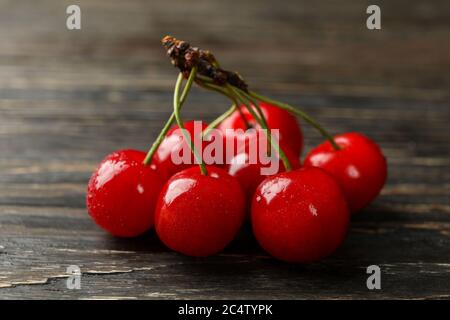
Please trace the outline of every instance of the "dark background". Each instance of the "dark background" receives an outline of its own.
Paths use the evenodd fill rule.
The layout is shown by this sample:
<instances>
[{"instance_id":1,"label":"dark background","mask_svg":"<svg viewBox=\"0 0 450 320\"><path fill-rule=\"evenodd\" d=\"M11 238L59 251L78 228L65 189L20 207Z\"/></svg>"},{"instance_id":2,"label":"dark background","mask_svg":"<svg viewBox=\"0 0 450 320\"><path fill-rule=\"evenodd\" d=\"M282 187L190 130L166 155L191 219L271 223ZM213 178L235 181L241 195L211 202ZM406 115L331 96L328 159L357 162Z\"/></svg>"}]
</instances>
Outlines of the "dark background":
<instances>
[{"instance_id":1,"label":"dark background","mask_svg":"<svg viewBox=\"0 0 450 320\"><path fill-rule=\"evenodd\" d=\"M0 1L0 298L346 298L449 298L450 250L450 134L450 4L449 0L423 1L262 1L130 0L36 1ZM335 255L318 263L302 266L279 263L265 255L253 240L248 227L223 254L206 259L193 259L170 252L161 245L152 232L138 239L122 240L110 237L93 224L87 214L84 201L86 183L96 164L107 154L119 148L148 149L171 111L172 91L177 72L170 64L160 45L160 38L167 33L213 51L226 68L240 71L254 89L300 107L321 121L332 132L361 131L382 145L389 162L389 179L379 199L354 218L349 238ZM185 118L213 119L229 106L222 97L195 88L184 109ZM66 30L66 6L77 3L82 9L82 31ZM378 264L382 270L382 291L369 291L366 287L366 266ZM366 9L369 4L378 4L382 11L382 30L371 31L366 28ZM79 265L83 273L81 290L67 290L66 285L66 266ZM322 140L315 130L304 124L306 150Z\"/></svg>"}]
</instances>

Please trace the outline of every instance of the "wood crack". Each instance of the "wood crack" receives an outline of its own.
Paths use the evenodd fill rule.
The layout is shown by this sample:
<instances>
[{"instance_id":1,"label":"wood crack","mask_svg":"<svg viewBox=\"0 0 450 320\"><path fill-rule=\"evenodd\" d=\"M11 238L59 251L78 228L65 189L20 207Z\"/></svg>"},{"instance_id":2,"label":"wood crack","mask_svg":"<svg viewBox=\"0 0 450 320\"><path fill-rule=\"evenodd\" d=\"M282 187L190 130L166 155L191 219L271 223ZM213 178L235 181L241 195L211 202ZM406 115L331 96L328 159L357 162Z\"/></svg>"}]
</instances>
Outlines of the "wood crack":
<instances>
[{"instance_id":1,"label":"wood crack","mask_svg":"<svg viewBox=\"0 0 450 320\"><path fill-rule=\"evenodd\" d=\"M0 289L11 288L22 286L27 286L46 285L50 284L52 281L67 278L71 275L67 274L62 274L46 277L41 280L20 281L8 283L0 283ZM141 267L137 268L133 268L124 270L117 270L97 271L89 270L81 273L82 275L86 275L99 276L108 275L125 274L142 271L147 271L155 269L157 267Z\"/></svg>"}]
</instances>

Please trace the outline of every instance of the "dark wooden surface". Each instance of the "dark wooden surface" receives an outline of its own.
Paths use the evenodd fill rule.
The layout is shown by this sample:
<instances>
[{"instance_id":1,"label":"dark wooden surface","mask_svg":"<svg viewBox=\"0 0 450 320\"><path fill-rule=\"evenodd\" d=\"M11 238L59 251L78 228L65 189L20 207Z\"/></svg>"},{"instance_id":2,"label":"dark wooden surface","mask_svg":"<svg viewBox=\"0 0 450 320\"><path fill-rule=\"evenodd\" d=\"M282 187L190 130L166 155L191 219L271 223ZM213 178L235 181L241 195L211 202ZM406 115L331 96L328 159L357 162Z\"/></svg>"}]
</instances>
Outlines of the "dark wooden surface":
<instances>
[{"instance_id":1,"label":"dark wooden surface","mask_svg":"<svg viewBox=\"0 0 450 320\"><path fill-rule=\"evenodd\" d=\"M382 31L368 31L365 27L367 1L194 1L176 0L154 1L85 0L76 2L82 7L82 31L65 30L65 8L72 1L0 1L0 298L128 298L285 298L292 299L315 298L404 298L427 299L450 297L450 54L450 6L448 0L426 1L377 1L382 9ZM359 215L354 217L348 239L335 255L318 263L302 266L280 263L266 256L256 244L247 227L224 253L207 259L193 259L167 251L152 232L138 239L122 240L108 236L93 224L87 214L84 201L86 184L91 172L104 155L119 148L147 149L170 112L172 88L176 74L159 46L159 38L166 34L172 34L214 51L225 66L240 71L254 88L303 108L324 123L332 132L361 131L379 142L388 158L389 180L380 197ZM211 120L227 108L227 102L220 97L194 89L184 110L185 117ZM366 288L366 266L378 264L382 271L382 290L370 291ZM83 274L80 290L67 290L66 285L67 265L79 265ZM321 140L314 130L304 125L307 150Z\"/></svg>"}]
</instances>

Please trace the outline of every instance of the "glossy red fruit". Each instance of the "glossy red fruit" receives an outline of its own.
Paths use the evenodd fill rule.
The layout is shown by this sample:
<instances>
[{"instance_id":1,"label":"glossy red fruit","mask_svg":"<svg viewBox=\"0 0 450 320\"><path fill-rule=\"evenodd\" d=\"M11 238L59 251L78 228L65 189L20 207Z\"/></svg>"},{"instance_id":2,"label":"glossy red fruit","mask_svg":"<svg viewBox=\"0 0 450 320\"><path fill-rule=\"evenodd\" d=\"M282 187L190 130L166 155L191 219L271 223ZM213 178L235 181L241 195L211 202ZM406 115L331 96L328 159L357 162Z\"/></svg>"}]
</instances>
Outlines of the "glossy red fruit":
<instances>
[{"instance_id":1,"label":"glossy red fruit","mask_svg":"<svg viewBox=\"0 0 450 320\"><path fill-rule=\"evenodd\" d=\"M153 156L152 163L156 165L166 180L174 174L190 167L195 166L194 158L182 133L177 124L171 128ZM203 131L207 126L205 122L191 120L184 122L185 128L190 135L191 139L194 139L195 123L198 123L198 131ZM189 163L175 164L171 158L172 153L182 155L183 153L183 149L190 153L190 159ZM202 142L203 149L206 146L207 142Z\"/></svg>"},{"instance_id":2,"label":"glossy red fruit","mask_svg":"<svg viewBox=\"0 0 450 320\"><path fill-rule=\"evenodd\" d=\"M371 202L380 192L387 178L387 165L386 160L381 150L378 145L367 137L359 133L345 133L334 137L335 141L342 148L336 152L329 142L324 142L312 150L305 159L304 167L309 166L319 167L323 169L333 176L341 186L346 196L351 212L354 213L360 210Z\"/></svg>"},{"instance_id":3,"label":"glossy red fruit","mask_svg":"<svg viewBox=\"0 0 450 320\"><path fill-rule=\"evenodd\" d=\"M162 190L158 203L155 218L155 226L157 234L163 243L175 251L191 256L209 256L220 252L236 235L244 219L245 201L244 195L237 180L227 174L224 170L214 167L207 167L208 175L202 175L198 167L193 167L178 173L171 177Z\"/></svg>"},{"instance_id":4,"label":"glossy red fruit","mask_svg":"<svg viewBox=\"0 0 450 320\"><path fill-rule=\"evenodd\" d=\"M277 159L277 165L265 162L263 164L259 159L256 163L252 161L248 150L244 150L231 159L231 161L227 168L229 174L237 178L248 199L251 199L257 187L267 176L286 171L284 165L281 159L275 154L274 155ZM299 159L288 149L284 147L284 151L291 165L292 169L298 169L301 165ZM267 170L262 171L264 167Z\"/></svg>"},{"instance_id":5,"label":"glossy red fruit","mask_svg":"<svg viewBox=\"0 0 450 320\"><path fill-rule=\"evenodd\" d=\"M258 187L253 198L252 209L252 224L255 236L263 248L274 257L287 262L305 263L318 260L329 255L337 249L343 241L347 233L349 222L349 213L344 195L336 181L323 170L315 168L302 168L294 171L282 173L266 178Z\"/></svg>"},{"instance_id":6,"label":"glossy red fruit","mask_svg":"<svg viewBox=\"0 0 450 320\"><path fill-rule=\"evenodd\" d=\"M279 129L280 137L280 143L284 145L292 151L296 157L300 156L303 146L303 134L295 116L284 110L270 104L261 102L260 105L263 113L266 118L269 129ZM236 111L221 123L218 128L225 132L226 129L238 129L247 130L246 125L239 112L240 111ZM241 106L240 109L246 120L255 128L260 128L252 116L244 106Z\"/></svg>"},{"instance_id":7,"label":"glossy red fruit","mask_svg":"<svg viewBox=\"0 0 450 320\"><path fill-rule=\"evenodd\" d=\"M110 154L103 160L92 175L88 184L87 197L87 206L89 214L98 225L115 236L124 237L132 237L143 233L153 225L156 202L164 181L156 172L154 166L146 166L142 164L146 153L135 150L122 150Z\"/></svg>"}]
</instances>

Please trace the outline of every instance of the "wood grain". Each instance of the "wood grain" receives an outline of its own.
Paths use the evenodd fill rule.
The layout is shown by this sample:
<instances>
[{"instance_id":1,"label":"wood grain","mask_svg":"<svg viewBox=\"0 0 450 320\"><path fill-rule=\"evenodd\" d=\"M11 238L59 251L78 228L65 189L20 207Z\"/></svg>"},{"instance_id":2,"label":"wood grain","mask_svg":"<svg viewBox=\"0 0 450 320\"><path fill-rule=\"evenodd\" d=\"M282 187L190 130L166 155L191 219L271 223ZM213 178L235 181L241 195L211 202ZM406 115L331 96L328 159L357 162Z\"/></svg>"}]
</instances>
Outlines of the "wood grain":
<instances>
[{"instance_id":1,"label":"wood grain","mask_svg":"<svg viewBox=\"0 0 450 320\"><path fill-rule=\"evenodd\" d=\"M3 1L0 7L0 299L88 299L103 298L132 299L215 298L358 299L450 299L450 55L450 9L448 1L381 1L383 30L369 32L365 27L367 1L282 1L216 1L80 0L83 20L81 31L67 31L65 27L65 8L71 1L42 0ZM353 220L349 237L337 253L321 262L303 266L290 265L274 261L259 248L247 225L224 253L208 259L193 259L168 251L151 231L138 239L124 240L112 238L97 228L86 214L84 195L87 180L98 162L109 152L122 148L147 149L171 111L171 92L176 73L160 48L159 38L169 33L216 52L223 65L241 72L253 88L300 107L318 119L333 132L361 131L379 142L388 158L390 179L379 198ZM195 88L184 110L185 117L211 120L227 108L227 100ZM382 291L369 291L366 287L366 266L378 264L382 270ZM67 290L66 285L68 265L79 265L83 273L81 290ZM306 150L321 141L320 135L304 124Z\"/></svg>"}]
</instances>

